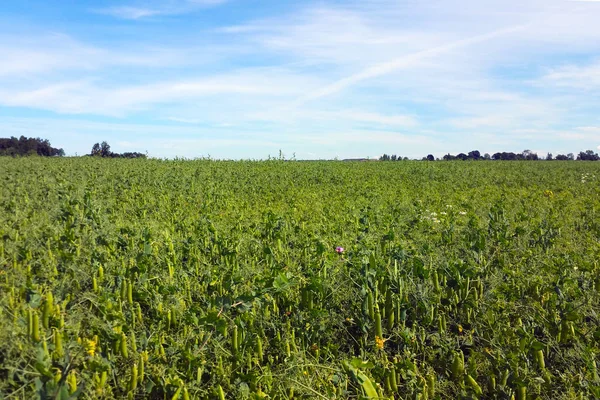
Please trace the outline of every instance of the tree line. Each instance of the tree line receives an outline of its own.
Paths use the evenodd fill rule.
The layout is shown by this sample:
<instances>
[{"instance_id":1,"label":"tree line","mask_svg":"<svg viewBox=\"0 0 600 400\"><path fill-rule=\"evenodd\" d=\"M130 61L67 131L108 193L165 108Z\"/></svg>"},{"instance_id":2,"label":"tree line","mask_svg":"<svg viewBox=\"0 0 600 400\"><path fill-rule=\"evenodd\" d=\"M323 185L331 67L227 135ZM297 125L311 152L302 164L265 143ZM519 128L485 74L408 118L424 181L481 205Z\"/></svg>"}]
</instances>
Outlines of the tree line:
<instances>
[{"instance_id":1,"label":"tree line","mask_svg":"<svg viewBox=\"0 0 600 400\"><path fill-rule=\"evenodd\" d=\"M146 158L148 155L141 153L137 152L133 152L115 153L111 151L110 146L105 140L101 143L95 143L92 148L90 155L95 157L114 158Z\"/></svg>"},{"instance_id":2,"label":"tree line","mask_svg":"<svg viewBox=\"0 0 600 400\"><path fill-rule=\"evenodd\" d=\"M6 138L0 138L0 156L46 156L50 157L55 156L64 156L66 152L61 148L53 148L48 139L34 138L29 138L22 136L19 138L14 137Z\"/></svg>"},{"instance_id":3,"label":"tree line","mask_svg":"<svg viewBox=\"0 0 600 400\"><path fill-rule=\"evenodd\" d=\"M431 153L421 159L424 161L445 161L460 160L464 161L471 160L506 160L510 161L525 160L531 160L535 161L540 160L550 161L554 160L563 161L575 160L580 161L600 161L600 156L592 150L581 151L576 157L573 153L563 154L559 154L554 157L552 153L547 153L546 157L539 157L537 153L527 150L520 153L508 152L498 152L491 155L486 152L483 156L478 150L474 150L467 153L461 153L454 155L449 153L443 156L441 160L435 158ZM378 159L381 161L400 161L409 160L408 157L404 157L397 155L392 155L384 154Z\"/></svg>"},{"instance_id":4,"label":"tree line","mask_svg":"<svg viewBox=\"0 0 600 400\"><path fill-rule=\"evenodd\" d=\"M14 137L6 138L0 138L0 156L34 156L59 157L65 156L65 151L61 148L56 148L52 147L48 139L34 138L29 138L22 136L19 138ZM95 143L89 156L105 157L110 158L147 158L146 154L138 152L132 152L116 153L111 151L110 146L105 140L101 143Z\"/></svg>"}]
</instances>

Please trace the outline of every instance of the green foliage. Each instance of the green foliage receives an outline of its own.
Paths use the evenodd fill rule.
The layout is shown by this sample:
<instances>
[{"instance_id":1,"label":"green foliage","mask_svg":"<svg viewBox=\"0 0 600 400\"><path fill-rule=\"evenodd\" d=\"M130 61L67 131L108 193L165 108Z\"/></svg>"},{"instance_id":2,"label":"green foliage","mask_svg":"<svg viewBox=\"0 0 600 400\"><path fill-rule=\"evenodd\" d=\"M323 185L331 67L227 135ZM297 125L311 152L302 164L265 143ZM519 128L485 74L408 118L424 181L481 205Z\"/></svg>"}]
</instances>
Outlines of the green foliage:
<instances>
[{"instance_id":1,"label":"green foliage","mask_svg":"<svg viewBox=\"0 0 600 400\"><path fill-rule=\"evenodd\" d=\"M35 138L29 138L22 136L19 138L14 137L8 138L0 138L0 156L64 156L64 150L52 147L47 139Z\"/></svg>"},{"instance_id":2,"label":"green foliage","mask_svg":"<svg viewBox=\"0 0 600 400\"><path fill-rule=\"evenodd\" d=\"M428 398L510 398L571 399L600 397L600 380L596 364L600 350L600 267L600 190L595 163L422 163L300 162L288 161L246 162L133 160L88 157L68 159L0 158L0 398L110 399L115 398L287 399Z\"/></svg>"}]
</instances>

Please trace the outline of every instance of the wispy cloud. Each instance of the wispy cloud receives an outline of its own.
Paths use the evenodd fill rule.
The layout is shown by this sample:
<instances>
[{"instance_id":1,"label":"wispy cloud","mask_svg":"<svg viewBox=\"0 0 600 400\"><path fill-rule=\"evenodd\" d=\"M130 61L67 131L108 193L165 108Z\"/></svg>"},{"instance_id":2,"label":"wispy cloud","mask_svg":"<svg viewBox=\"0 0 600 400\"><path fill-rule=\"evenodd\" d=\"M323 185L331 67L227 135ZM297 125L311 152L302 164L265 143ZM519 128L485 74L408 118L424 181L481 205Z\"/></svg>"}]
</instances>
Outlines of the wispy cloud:
<instances>
[{"instance_id":1,"label":"wispy cloud","mask_svg":"<svg viewBox=\"0 0 600 400\"><path fill-rule=\"evenodd\" d=\"M564 87L568 87L586 90L597 90L600 86L600 61L582 65L570 65L562 66L551 71L543 76L540 83L545 85L549 84Z\"/></svg>"},{"instance_id":2,"label":"wispy cloud","mask_svg":"<svg viewBox=\"0 0 600 400\"><path fill-rule=\"evenodd\" d=\"M122 19L136 20L151 17L160 16L177 15L195 11L201 8L219 5L229 0L179 0L177 1L165 1L139 5L133 5L117 6L93 10L98 13L113 16Z\"/></svg>"},{"instance_id":3,"label":"wispy cloud","mask_svg":"<svg viewBox=\"0 0 600 400\"><path fill-rule=\"evenodd\" d=\"M400 57L390 61L374 65L359 72L339 80L303 97L298 100L298 104L339 92L362 81L385 75L403 68L411 67L425 58L432 57L464 47L474 44L484 42L505 35L513 33L524 28L524 26L516 26L452 42L444 45L438 46Z\"/></svg>"}]
</instances>

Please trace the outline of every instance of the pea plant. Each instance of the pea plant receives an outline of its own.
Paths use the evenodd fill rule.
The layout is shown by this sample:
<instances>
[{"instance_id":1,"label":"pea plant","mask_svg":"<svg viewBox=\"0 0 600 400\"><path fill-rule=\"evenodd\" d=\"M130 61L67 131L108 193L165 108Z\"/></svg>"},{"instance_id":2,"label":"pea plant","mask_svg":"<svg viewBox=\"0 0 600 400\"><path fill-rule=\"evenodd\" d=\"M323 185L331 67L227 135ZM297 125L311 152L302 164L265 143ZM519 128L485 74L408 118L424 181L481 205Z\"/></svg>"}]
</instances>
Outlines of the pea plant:
<instances>
[{"instance_id":1,"label":"pea plant","mask_svg":"<svg viewBox=\"0 0 600 400\"><path fill-rule=\"evenodd\" d=\"M56 159L0 158L0 398L11 399L433 399L600 399L600 378L596 367L600 351L600 187L594 177L600 175L595 162L400 162L396 163L105 159L85 157Z\"/></svg>"}]
</instances>

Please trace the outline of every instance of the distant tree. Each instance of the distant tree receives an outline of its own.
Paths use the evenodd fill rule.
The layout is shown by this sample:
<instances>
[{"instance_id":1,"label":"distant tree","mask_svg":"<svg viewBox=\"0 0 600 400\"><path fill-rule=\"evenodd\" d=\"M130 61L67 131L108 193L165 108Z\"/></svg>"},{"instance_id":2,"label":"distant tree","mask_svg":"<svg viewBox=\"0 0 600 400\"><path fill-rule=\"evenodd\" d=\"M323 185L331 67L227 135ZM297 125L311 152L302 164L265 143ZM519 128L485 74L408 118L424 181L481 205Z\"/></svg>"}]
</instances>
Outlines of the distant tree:
<instances>
[{"instance_id":1,"label":"distant tree","mask_svg":"<svg viewBox=\"0 0 600 400\"><path fill-rule=\"evenodd\" d=\"M468 157L469 159L478 160L481 158L480 152L477 150L473 150L468 153Z\"/></svg>"},{"instance_id":2,"label":"distant tree","mask_svg":"<svg viewBox=\"0 0 600 400\"><path fill-rule=\"evenodd\" d=\"M110 149L110 145L105 141L101 143L95 143L93 146L90 154L91 156L115 158L147 158L146 154L138 152L126 152L121 154L112 152Z\"/></svg>"},{"instance_id":3,"label":"distant tree","mask_svg":"<svg viewBox=\"0 0 600 400\"><path fill-rule=\"evenodd\" d=\"M493 160L507 160L511 161L520 159L520 155L518 155L512 152L499 152L493 154L492 157Z\"/></svg>"},{"instance_id":4,"label":"distant tree","mask_svg":"<svg viewBox=\"0 0 600 400\"><path fill-rule=\"evenodd\" d=\"M553 160L553 156L552 153L547 153L546 159L547 161L551 161Z\"/></svg>"},{"instance_id":5,"label":"distant tree","mask_svg":"<svg viewBox=\"0 0 600 400\"><path fill-rule=\"evenodd\" d=\"M100 145L99 143L95 143L92 148L90 155L93 156L102 156Z\"/></svg>"},{"instance_id":6,"label":"distant tree","mask_svg":"<svg viewBox=\"0 0 600 400\"><path fill-rule=\"evenodd\" d=\"M455 160L456 158L456 157L452 155L449 153L443 156L443 160L448 161Z\"/></svg>"},{"instance_id":7,"label":"distant tree","mask_svg":"<svg viewBox=\"0 0 600 400\"><path fill-rule=\"evenodd\" d=\"M103 141L100 145L101 156L104 157L110 157L112 153L111 153L110 149L110 145L105 141Z\"/></svg>"},{"instance_id":8,"label":"distant tree","mask_svg":"<svg viewBox=\"0 0 600 400\"><path fill-rule=\"evenodd\" d=\"M391 156L391 161L396 161L397 159L397 154L396 156L395 154Z\"/></svg>"},{"instance_id":9,"label":"distant tree","mask_svg":"<svg viewBox=\"0 0 600 400\"><path fill-rule=\"evenodd\" d=\"M427 155L426 159L428 160L426 161L434 161L435 159L433 155L432 154L428 154L430 155Z\"/></svg>"},{"instance_id":10,"label":"distant tree","mask_svg":"<svg viewBox=\"0 0 600 400\"><path fill-rule=\"evenodd\" d=\"M485 153L483 158L486 160L490 160L491 158L490 154L489 153Z\"/></svg>"},{"instance_id":11,"label":"distant tree","mask_svg":"<svg viewBox=\"0 0 600 400\"><path fill-rule=\"evenodd\" d=\"M567 156L569 160L574 160L575 158L573 153L568 153Z\"/></svg>"},{"instance_id":12,"label":"distant tree","mask_svg":"<svg viewBox=\"0 0 600 400\"><path fill-rule=\"evenodd\" d=\"M468 159L468 155L467 155L463 153L459 153L456 157L456 158L464 161Z\"/></svg>"},{"instance_id":13,"label":"distant tree","mask_svg":"<svg viewBox=\"0 0 600 400\"><path fill-rule=\"evenodd\" d=\"M596 161L600 160L600 158L597 153L596 153L592 150L588 150L584 152L580 152L577 157L577 160L584 161Z\"/></svg>"},{"instance_id":14,"label":"distant tree","mask_svg":"<svg viewBox=\"0 0 600 400\"><path fill-rule=\"evenodd\" d=\"M558 154L555 158L555 160L564 161L565 161L569 160L569 156L561 154Z\"/></svg>"}]
</instances>

